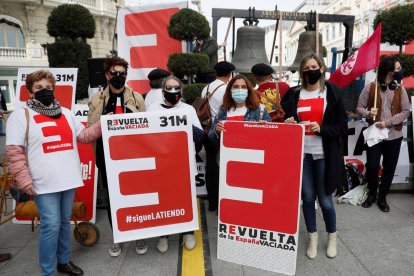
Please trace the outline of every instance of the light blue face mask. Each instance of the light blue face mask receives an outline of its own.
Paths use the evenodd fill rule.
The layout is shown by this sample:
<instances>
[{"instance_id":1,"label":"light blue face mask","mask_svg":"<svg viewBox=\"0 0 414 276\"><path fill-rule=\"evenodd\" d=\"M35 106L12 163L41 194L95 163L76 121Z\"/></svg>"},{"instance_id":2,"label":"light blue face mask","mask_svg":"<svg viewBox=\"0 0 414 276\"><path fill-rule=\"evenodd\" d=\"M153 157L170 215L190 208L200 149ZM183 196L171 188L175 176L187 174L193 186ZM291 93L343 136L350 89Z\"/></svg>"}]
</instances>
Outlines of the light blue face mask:
<instances>
[{"instance_id":1,"label":"light blue face mask","mask_svg":"<svg viewBox=\"0 0 414 276\"><path fill-rule=\"evenodd\" d=\"M248 95L248 90L244 88L239 88L241 89L232 89L231 92L232 92L231 96L233 100L237 103L240 103L245 102L246 99Z\"/></svg>"}]
</instances>

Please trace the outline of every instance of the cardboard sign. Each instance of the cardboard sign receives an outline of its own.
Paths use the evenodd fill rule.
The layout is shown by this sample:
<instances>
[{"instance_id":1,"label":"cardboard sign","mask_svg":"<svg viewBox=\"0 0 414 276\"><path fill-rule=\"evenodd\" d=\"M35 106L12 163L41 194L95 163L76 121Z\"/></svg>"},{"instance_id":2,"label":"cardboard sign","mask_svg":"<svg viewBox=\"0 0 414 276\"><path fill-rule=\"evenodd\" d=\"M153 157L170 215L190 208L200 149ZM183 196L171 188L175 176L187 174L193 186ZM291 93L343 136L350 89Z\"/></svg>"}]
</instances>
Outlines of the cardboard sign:
<instances>
[{"instance_id":1,"label":"cardboard sign","mask_svg":"<svg viewBox=\"0 0 414 276\"><path fill-rule=\"evenodd\" d=\"M196 163L197 169L196 182L196 186L197 196L206 196L207 194L206 181L206 153L204 147L196 155Z\"/></svg>"},{"instance_id":2,"label":"cardboard sign","mask_svg":"<svg viewBox=\"0 0 414 276\"><path fill-rule=\"evenodd\" d=\"M299 211L300 199L304 130L302 125L264 124L226 121L223 129L220 152L220 183L219 206L218 235L218 259L291 275L295 274L298 239Z\"/></svg>"},{"instance_id":3,"label":"cardboard sign","mask_svg":"<svg viewBox=\"0 0 414 276\"><path fill-rule=\"evenodd\" d=\"M79 196L78 200L75 196L75 201L79 200L85 203L86 207L86 220L94 223L96 219L96 205L97 191L98 171L96 166L95 157L93 150L92 144L84 144L77 142L79 157L81 162L80 166L81 166L82 177L84 184L84 186L77 189L77 192ZM87 124L87 118L89 107L85 104L75 104L75 117L80 119L82 123L86 126Z\"/></svg>"},{"instance_id":4,"label":"cardboard sign","mask_svg":"<svg viewBox=\"0 0 414 276\"><path fill-rule=\"evenodd\" d=\"M127 85L134 90L143 94L150 90L149 81L147 78L148 73L154 69L159 68L168 70L167 65L169 56L174 53L182 53L185 49L185 43L170 37L168 33L168 27L171 16L183 8L188 6L187 2L178 2L180 3L150 5L146 6L132 6L124 7L119 10L117 24L118 42L119 56L125 59L130 65L127 78Z\"/></svg>"},{"instance_id":5,"label":"cardboard sign","mask_svg":"<svg viewBox=\"0 0 414 276\"><path fill-rule=\"evenodd\" d=\"M368 126L368 122L361 120L348 122L348 156L345 156L345 162L353 164L358 167L359 174L365 172L366 157L366 153L364 141L363 132ZM401 183L408 183L409 181L410 164L407 140L407 120L403 124L403 128L402 130L404 139L401 144L400 152L399 157L393 179L392 184ZM380 167L381 167L382 162L381 160Z\"/></svg>"},{"instance_id":6,"label":"cardboard sign","mask_svg":"<svg viewBox=\"0 0 414 276\"><path fill-rule=\"evenodd\" d=\"M28 90L25 83L26 81L26 76L29 74L42 69L50 71L54 75L56 80L56 84L55 88L54 93L55 98L59 101L60 105L69 109L74 110L76 90L77 74L78 68L19 68L18 72L16 88L16 100L15 102L16 108L24 104L30 97Z\"/></svg>"},{"instance_id":7,"label":"cardboard sign","mask_svg":"<svg viewBox=\"0 0 414 276\"><path fill-rule=\"evenodd\" d=\"M194 145L192 139L192 125L186 121L190 116L185 112L166 112L135 113L101 116L103 136L103 142L108 180L108 187L112 214L114 242L122 242L189 231L198 229L198 215L196 205L195 177L196 173Z\"/></svg>"}]
</instances>

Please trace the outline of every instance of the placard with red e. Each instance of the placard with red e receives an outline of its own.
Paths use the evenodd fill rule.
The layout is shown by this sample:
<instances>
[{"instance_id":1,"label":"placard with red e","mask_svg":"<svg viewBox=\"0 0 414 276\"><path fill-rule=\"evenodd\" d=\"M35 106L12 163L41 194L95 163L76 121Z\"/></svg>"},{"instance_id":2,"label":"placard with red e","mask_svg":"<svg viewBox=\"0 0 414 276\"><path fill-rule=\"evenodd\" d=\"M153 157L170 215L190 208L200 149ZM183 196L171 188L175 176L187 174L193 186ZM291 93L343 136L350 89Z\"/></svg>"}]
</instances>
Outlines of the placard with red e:
<instances>
[{"instance_id":1,"label":"placard with red e","mask_svg":"<svg viewBox=\"0 0 414 276\"><path fill-rule=\"evenodd\" d=\"M122 242L184 232L198 229L198 216L196 202L195 177L196 173L194 145L192 139L192 128L189 113L165 111L167 112L150 112L102 116L101 120L103 132L103 140L113 226L114 242Z\"/></svg>"},{"instance_id":2,"label":"placard with red e","mask_svg":"<svg viewBox=\"0 0 414 276\"><path fill-rule=\"evenodd\" d=\"M168 33L168 27L171 17L181 9L189 7L187 1L184 2L166 3L161 3L138 6L127 6L120 9L118 13L117 27L118 41L118 50L119 56L125 59L130 65L127 78L127 85L135 91L145 94L150 90L149 81L147 77L148 73L154 69L159 68L168 70L167 65L170 54L185 52L186 42L171 38Z\"/></svg>"},{"instance_id":3,"label":"placard with red e","mask_svg":"<svg viewBox=\"0 0 414 276\"><path fill-rule=\"evenodd\" d=\"M15 105L16 107L24 105L30 97L28 90L26 86L26 76L29 74L42 69L50 71L54 75L56 82L54 90L54 94L55 98L59 101L60 105L69 109L70 110L74 110L76 90L77 76L78 68L19 68L18 72L16 88L16 92Z\"/></svg>"},{"instance_id":4,"label":"placard with red e","mask_svg":"<svg viewBox=\"0 0 414 276\"><path fill-rule=\"evenodd\" d=\"M224 125L224 130L221 137L220 161L219 217L218 224L218 258L224 260L268 270L290 274L295 271L297 246L303 148L304 131L303 126L268 123L264 124L249 122L239 122L227 121Z\"/></svg>"}]
</instances>

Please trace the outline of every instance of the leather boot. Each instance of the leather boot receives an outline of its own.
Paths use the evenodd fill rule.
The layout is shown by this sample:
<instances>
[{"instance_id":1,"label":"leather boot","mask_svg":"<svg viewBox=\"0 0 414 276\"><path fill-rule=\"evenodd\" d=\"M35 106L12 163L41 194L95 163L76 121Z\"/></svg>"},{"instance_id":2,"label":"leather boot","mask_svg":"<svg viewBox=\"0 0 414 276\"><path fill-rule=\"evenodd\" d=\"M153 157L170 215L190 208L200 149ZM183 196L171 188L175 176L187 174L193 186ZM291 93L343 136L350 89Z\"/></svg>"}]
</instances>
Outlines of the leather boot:
<instances>
[{"instance_id":1,"label":"leather boot","mask_svg":"<svg viewBox=\"0 0 414 276\"><path fill-rule=\"evenodd\" d=\"M390 212L390 208L389 205L388 205L385 197L379 197L377 203L378 206L381 211L386 212Z\"/></svg>"},{"instance_id":2,"label":"leather boot","mask_svg":"<svg viewBox=\"0 0 414 276\"><path fill-rule=\"evenodd\" d=\"M376 195L372 194L369 194L367 198L361 205L362 207L366 208L370 208L375 201L376 199Z\"/></svg>"},{"instance_id":3,"label":"leather boot","mask_svg":"<svg viewBox=\"0 0 414 276\"><path fill-rule=\"evenodd\" d=\"M312 233L309 233L309 241L307 251L307 257L310 259L314 259L317 255L318 237L318 233L316 232Z\"/></svg>"},{"instance_id":4,"label":"leather boot","mask_svg":"<svg viewBox=\"0 0 414 276\"><path fill-rule=\"evenodd\" d=\"M326 253L329 258L333 258L336 257L337 253L337 232L333 233L328 233L327 251L327 253Z\"/></svg>"},{"instance_id":5,"label":"leather boot","mask_svg":"<svg viewBox=\"0 0 414 276\"><path fill-rule=\"evenodd\" d=\"M76 275L82 275L84 274L83 270L78 267L75 265L70 261L68 263L62 264L57 264L57 268L58 272L66 274L75 276Z\"/></svg>"}]
</instances>

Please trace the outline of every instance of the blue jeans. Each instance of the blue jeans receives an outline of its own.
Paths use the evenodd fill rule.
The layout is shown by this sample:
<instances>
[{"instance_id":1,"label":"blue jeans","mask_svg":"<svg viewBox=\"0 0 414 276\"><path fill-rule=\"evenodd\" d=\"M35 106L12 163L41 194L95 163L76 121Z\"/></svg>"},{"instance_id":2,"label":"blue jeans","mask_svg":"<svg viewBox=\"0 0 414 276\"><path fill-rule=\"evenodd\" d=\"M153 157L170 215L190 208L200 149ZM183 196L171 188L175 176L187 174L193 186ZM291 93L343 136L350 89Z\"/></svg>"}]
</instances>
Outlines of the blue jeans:
<instances>
[{"instance_id":1,"label":"blue jeans","mask_svg":"<svg viewBox=\"0 0 414 276\"><path fill-rule=\"evenodd\" d=\"M319 204L321 207L327 232L332 233L336 232L336 215L331 195L326 195L325 182L325 160L323 159L313 160L312 154L305 154L303 162L302 189L302 200L303 202L302 207L308 233L313 233L317 231L316 222L315 200L317 195Z\"/></svg>"},{"instance_id":2,"label":"blue jeans","mask_svg":"<svg viewBox=\"0 0 414 276\"><path fill-rule=\"evenodd\" d=\"M39 262L41 269L41 275L44 276L55 275L55 271L58 263L66 263L70 261L71 257L71 239L70 218L71 218L73 202L75 193L75 189L71 189L65 191L39 195L34 198L37 206L41 221L38 239L39 247Z\"/></svg>"}]
</instances>

